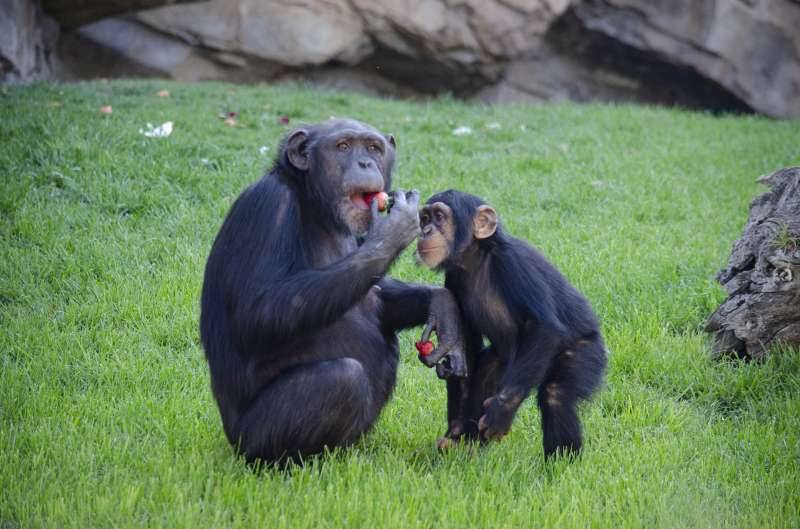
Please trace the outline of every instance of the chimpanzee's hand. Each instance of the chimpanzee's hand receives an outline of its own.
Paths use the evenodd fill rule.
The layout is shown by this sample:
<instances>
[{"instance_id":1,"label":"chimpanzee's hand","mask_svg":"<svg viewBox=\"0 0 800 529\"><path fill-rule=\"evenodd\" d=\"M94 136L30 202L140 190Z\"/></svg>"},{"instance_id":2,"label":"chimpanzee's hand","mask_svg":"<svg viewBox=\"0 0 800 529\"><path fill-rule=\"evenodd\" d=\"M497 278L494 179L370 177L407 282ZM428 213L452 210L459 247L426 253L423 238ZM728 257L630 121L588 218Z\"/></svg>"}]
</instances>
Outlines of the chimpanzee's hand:
<instances>
[{"instance_id":1,"label":"chimpanzee's hand","mask_svg":"<svg viewBox=\"0 0 800 529\"><path fill-rule=\"evenodd\" d=\"M388 215L380 215L377 200L373 200L370 206L372 214L372 220L371 229L367 232L364 243L367 247L373 250L384 250L392 257L397 255L417 237L419 229L418 211L419 199L419 194L416 189L409 192L397 191L392 191L393 204Z\"/></svg>"},{"instance_id":2,"label":"chimpanzee's hand","mask_svg":"<svg viewBox=\"0 0 800 529\"><path fill-rule=\"evenodd\" d=\"M428 355L424 356L420 355L419 359L428 367L436 366L437 375L441 378L458 377L464 377L468 375L464 346L460 310L454 296L446 289L437 289L432 292L429 308L429 317L421 338L423 342L429 340L430 334L434 329L438 337L438 346Z\"/></svg>"},{"instance_id":3,"label":"chimpanzee's hand","mask_svg":"<svg viewBox=\"0 0 800 529\"><path fill-rule=\"evenodd\" d=\"M484 401L483 405L484 409L484 415L479 419L478 427L480 438L483 442L502 439L510 430L515 415L520 403L520 399L510 398L499 394Z\"/></svg>"}]
</instances>

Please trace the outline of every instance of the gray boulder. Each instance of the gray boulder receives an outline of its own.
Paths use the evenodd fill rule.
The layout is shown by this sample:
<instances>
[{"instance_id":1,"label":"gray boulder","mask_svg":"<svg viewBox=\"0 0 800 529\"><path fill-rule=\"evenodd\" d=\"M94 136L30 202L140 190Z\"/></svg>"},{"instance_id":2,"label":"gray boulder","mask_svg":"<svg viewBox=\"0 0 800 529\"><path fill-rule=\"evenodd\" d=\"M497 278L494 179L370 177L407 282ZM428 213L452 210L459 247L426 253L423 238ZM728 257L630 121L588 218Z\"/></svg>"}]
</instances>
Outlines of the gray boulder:
<instances>
[{"instance_id":1,"label":"gray boulder","mask_svg":"<svg viewBox=\"0 0 800 529\"><path fill-rule=\"evenodd\" d=\"M595 101L638 101L724 111L753 111L780 118L800 118L800 3L796 0L684 0L643 2L632 0L213 0L151 9L123 18L104 19L62 36L62 48L68 59L59 74L70 79L103 75L156 75L185 80L216 79L247 82L304 79L329 85L363 87L372 92L399 95L448 92L489 102L560 100ZM35 69L30 49L20 56L6 32L0 32L0 49L6 70L14 69L22 79ZM5 0L2 8L19 11L31 1ZM145 4L164 3L172 0L146 0Z\"/></svg>"},{"instance_id":2,"label":"gray boulder","mask_svg":"<svg viewBox=\"0 0 800 529\"><path fill-rule=\"evenodd\" d=\"M55 64L55 51L58 34L58 25L43 12L39 4L31 0L0 0L0 83L16 83L52 77Z\"/></svg>"}]
</instances>

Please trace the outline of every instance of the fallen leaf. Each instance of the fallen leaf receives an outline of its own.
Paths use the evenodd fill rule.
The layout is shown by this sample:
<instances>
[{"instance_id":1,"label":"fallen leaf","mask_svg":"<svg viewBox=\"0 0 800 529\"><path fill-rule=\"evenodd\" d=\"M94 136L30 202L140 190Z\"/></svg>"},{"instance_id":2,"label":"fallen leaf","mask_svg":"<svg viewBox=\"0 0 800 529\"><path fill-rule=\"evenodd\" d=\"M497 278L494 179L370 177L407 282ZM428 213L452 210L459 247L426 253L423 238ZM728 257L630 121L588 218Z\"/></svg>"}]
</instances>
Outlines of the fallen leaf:
<instances>
[{"instance_id":1,"label":"fallen leaf","mask_svg":"<svg viewBox=\"0 0 800 529\"><path fill-rule=\"evenodd\" d=\"M471 128L466 126L460 126L452 131L452 134L455 135L459 136L472 134L472 132L473 132Z\"/></svg>"},{"instance_id":2,"label":"fallen leaf","mask_svg":"<svg viewBox=\"0 0 800 529\"><path fill-rule=\"evenodd\" d=\"M269 147L265 145L264 145L259 148L259 153L261 154L265 154L269 151Z\"/></svg>"},{"instance_id":3,"label":"fallen leaf","mask_svg":"<svg viewBox=\"0 0 800 529\"><path fill-rule=\"evenodd\" d=\"M167 90L160 90L157 94L158 97L168 97L170 96L170 92Z\"/></svg>"},{"instance_id":4,"label":"fallen leaf","mask_svg":"<svg viewBox=\"0 0 800 529\"><path fill-rule=\"evenodd\" d=\"M228 117L223 120L223 123L229 126L235 127L237 124L236 119L232 117Z\"/></svg>"},{"instance_id":5,"label":"fallen leaf","mask_svg":"<svg viewBox=\"0 0 800 529\"><path fill-rule=\"evenodd\" d=\"M489 129L496 130L501 128L501 127L500 123L497 122L487 123L486 128Z\"/></svg>"},{"instance_id":6,"label":"fallen leaf","mask_svg":"<svg viewBox=\"0 0 800 529\"><path fill-rule=\"evenodd\" d=\"M108 105L107 105L99 108L99 112L103 114L111 114L113 111L112 106Z\"/></svg>"}]
</instances>

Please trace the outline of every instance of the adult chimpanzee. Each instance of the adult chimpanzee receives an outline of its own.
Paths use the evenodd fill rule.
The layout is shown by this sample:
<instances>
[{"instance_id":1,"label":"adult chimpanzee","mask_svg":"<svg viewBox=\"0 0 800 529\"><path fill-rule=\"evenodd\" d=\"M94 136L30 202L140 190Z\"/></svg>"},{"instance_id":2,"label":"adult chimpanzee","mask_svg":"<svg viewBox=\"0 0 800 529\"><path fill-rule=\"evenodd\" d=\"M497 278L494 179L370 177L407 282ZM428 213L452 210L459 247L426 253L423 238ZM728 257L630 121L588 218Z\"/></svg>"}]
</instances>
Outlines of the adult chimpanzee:
<instances>
[{"instance_id":1,"label":"adult chimpanzee","mask_svg":"<svg viewBox=\"0 0 800 529\"><path fill-rule=\"evenodd\" d=\"M394 193L394 204L389 215L379 215L377 201L366 204L373 193L390 190L396 140L356 121L335 120L291 132L283 142L272 170L238 196L217 236L207 262L202 293L200 331L211 374L212 389L219 407L226 436L248 460L281 461L352 443L372 425L393 390L398 359L396 330L424 323L430 314L440 328L458 320L458 307L445 289L406 285L383 277L394 260L418 233L418 192Z\"/></svg>"},{"instance_id":2,"label":"adult chimpanzee","mask_svg":"<svg viewBox=\"0 0 800 529\"><path fill-rule=\"evenodd\" d=\"M455 295L463 314L469 379L448 378L448 429L438 445L447 446L459 438L499 439L508 432L519 406L534 388L538 386L538 403L541 413L545 456L560 452L579 452L582 440L580 424L576 408L579 399L587 399L600 384L606 363L606 352L595 315L586 299L533 247L507 234L499 224L495 210L478 197L451 190L432 196L420 213L421 232L418 247L419 256L427 266L445 270L445 287ZM489 339L490 347L482 348L484 336Z\"/></svg>"}]
</instances>

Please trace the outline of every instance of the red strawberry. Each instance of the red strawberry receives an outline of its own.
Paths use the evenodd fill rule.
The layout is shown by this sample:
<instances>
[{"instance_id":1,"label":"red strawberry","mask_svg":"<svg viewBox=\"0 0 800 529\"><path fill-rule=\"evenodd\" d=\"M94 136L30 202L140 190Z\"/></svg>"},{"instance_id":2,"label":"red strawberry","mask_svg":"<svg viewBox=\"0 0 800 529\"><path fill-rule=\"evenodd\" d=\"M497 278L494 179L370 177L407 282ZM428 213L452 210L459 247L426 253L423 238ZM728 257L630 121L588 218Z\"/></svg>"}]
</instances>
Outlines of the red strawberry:
<instances>
[{"instance_id":1,"label":"red strawberry","mask_svg":"<svg viewBox=\"0 0 800 529\"><path fill-rule=\"evenodd\" d=\"M388 194L384 192L375 192L371 193L364 193L364 199L368 206L371 206L372 201L376 199L378 200L378 211L382 212L386 210L386 208L388 201Z\"/></svg>"},{"instance_id":2,"label":"red strawberry","mask_svg":"<svg viewBox=\"0 0 800 529\"><path fill-rule=\"evenodd\" d=\"M434 349L434 344L430 341L416 341L415 346L421 356L425 357L431 354Z\"/></svg>"}]
</instances>

